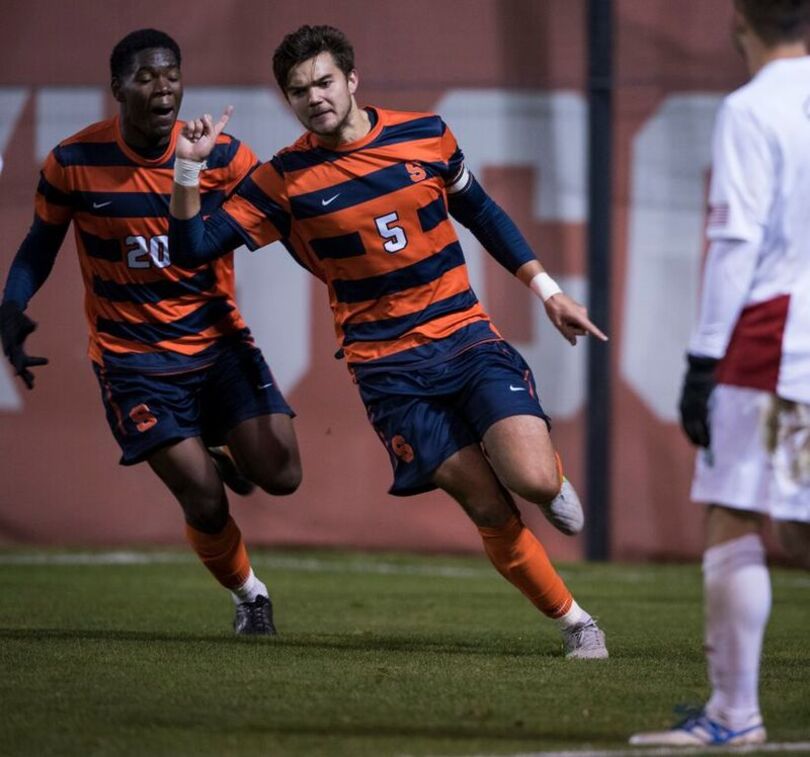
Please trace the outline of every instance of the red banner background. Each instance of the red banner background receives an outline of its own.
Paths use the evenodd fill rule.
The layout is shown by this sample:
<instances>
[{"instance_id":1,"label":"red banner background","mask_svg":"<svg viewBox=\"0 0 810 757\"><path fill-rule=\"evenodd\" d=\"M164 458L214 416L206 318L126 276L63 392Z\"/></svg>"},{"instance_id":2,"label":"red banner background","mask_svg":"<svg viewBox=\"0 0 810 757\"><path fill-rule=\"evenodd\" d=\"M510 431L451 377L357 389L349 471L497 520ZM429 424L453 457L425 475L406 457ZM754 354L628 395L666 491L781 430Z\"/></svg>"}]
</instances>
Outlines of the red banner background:
<instances>
[{"instance_id":1,"label":"red banner background","mask_svg":"<svg viewBox=\"0 0 810 757\"><path fill-rule=\"evenodd\" d=\"M133 29L151 25L169 32L181 43L186 87L273 88L270 60L280 37L303 23L329 23L344 29L356 45L362 102L403 109L432 110L448 92L585 92L585 3L581 0L414 0L408 1L312 0L306 4L249 0L185 3L6 0L0 32L0 94L19 91L25 100L3 149L4 169L0 178L0 271L4 277L30 222L39 163L36 157L37 93L56 87L108 89L108 56L115 41ZM662 419L627 381L620 367L623 340L630 338L626 311L634 139L667 97L680 93L722 94L743 82L745 73L728 40L730 4L722 0L620 0L616 1L613 315L609 324L614 375L612 395L590 400L611 403L613 424L610 458L613 485L612 552L617 559L694 556L699 550L699 510L687 501L693 455L672 417ZM49 356L52 365L39 371L36 391L16 390L22 406L0 408L0 543L85 544L172 543L182 541L181 510L146 466L118 467L118 451L107 426L87 357L81 286L74 245L69 236L49 280L28 309L41 326L30 342L32 352ZM295 495L280 500L260 494L233 503L234 513L252 543L463 551L481 548L475 529L447 496L435 493L401 501L385 494L391 478L386 455L370 426L344 365L333 359L334 339L323 287L313 279L308 371L287 393L298 414L296 424L305 466L304 483ZM533 172L523 166L486 164L483 182L524 229L554 275L586 275L582 222L535 220L532 210ZM515 280L486 262L487 306L506 336L524 342L530 301ZM581 483L584 417L581 409L556 422L554 434L572 481ZM582 541L562 538L525 504L524 511L556 558L575 559L582 555ZM541 391L555 371L534 365ZM684 302L679 317L690 323L694 302ZM660 347L681 355L686 343ZM114 102L105 94L104 113L114 113ZM700 256L699 237L692 252Z\"/></svg>"}]
</instances>

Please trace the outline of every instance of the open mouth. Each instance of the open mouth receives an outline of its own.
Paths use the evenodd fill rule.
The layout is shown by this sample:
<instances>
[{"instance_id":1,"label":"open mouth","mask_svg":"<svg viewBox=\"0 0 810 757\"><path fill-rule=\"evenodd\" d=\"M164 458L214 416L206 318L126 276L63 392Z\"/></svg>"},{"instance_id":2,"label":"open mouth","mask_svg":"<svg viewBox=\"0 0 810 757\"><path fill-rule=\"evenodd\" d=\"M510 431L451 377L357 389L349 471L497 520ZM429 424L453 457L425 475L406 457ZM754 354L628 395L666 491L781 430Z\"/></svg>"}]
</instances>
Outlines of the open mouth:
<instances>
[{"instance_id":1,"label":"open mouth","mask_svg":"<svg viewBox=\"0 0 810 757\"><path fill-rule=\"evenodd\" d=\"M169 105L159 105L161 106L156 106L151 109L151 113L155 116L162 120L164 120L173 117L174 113L174 108Z\"/></svg>"}]
</instances>

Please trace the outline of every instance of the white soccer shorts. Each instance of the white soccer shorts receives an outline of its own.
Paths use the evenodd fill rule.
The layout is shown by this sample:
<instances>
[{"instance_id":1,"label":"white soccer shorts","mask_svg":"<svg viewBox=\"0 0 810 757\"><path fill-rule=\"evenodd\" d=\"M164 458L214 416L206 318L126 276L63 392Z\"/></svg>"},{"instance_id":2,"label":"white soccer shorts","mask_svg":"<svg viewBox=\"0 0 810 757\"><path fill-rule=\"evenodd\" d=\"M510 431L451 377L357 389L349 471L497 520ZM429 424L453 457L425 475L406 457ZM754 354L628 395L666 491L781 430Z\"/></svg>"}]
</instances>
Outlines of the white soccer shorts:
<instances>
[{"instance_id":1,"label":"white soccer shorts","mask_svg":"<svg viewBox=\"0 0 810 757\"><path fill-rule=\"evenodd\" d=\"M691 495L695 502L713 503L737 509L762 513L776 520L790 520L810 522L810 407L791 403L774 406L775 398L769 392L719 384L711 395L710 414L711 448L698 450ZM769 427L775 447L772 456L765 445Z\"/></svg>"}]
</instances>

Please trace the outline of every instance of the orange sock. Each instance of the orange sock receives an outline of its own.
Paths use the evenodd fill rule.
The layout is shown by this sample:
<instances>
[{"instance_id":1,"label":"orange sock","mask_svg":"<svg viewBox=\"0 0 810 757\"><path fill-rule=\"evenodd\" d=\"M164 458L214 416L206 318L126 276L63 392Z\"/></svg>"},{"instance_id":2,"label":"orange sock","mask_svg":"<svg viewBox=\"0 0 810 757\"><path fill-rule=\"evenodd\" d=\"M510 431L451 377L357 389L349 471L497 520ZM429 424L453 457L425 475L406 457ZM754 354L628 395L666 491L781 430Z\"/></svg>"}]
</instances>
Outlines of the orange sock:
<instances>
[{"instance_id":1,"label":"orange sock","mask_svg":"<svg viewBox=\"0 0 810 757\"><path fill-rule=\"evenodd\" d=\"M517 517L513 516L505 525L496 528L479 527L486 553L498 572L517 588L542 612L550 618L560 618L571 608L573 597L552 565L543 547L533 534Z\"/></svg>"},{"instance_id":2,"label":"orange sock","mask_svg":"<svg viewBox=\"0 0 810 757\"><path fill-rule=\"evenodd\" d=\"M210 571L220 584L229 589L234 589L243 585L249 577L251 568L246 548L239 529L234 520L230 516L223 530L216 534L208 534L197 530L186 524L186 535L192 547L208 570Z\"/></svg>"}]
</instances>

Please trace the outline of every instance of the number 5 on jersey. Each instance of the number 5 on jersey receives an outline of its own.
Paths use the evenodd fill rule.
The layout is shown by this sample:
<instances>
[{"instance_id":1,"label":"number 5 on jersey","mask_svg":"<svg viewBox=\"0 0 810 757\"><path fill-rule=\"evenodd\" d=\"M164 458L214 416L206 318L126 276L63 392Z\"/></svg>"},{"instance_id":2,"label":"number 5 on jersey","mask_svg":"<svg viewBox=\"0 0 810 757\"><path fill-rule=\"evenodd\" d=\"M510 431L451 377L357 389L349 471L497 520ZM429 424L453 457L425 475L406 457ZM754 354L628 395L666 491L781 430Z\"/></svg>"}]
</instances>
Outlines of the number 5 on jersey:
<instances>
[{"instance_id":1,"label":"number 5 on jersey","mask_svg":"<svg viewBox=\"0 0 810 757\"><path fill-rule=\"evenodd\" d=\"M383 238L388 240L383 244L383 248L389 253L395 253L400 251L407 246L407 237L402 226L390 225L399 220L396 211L376 218L375 222L379 233Z\"/></svg>"}]
</instances>

